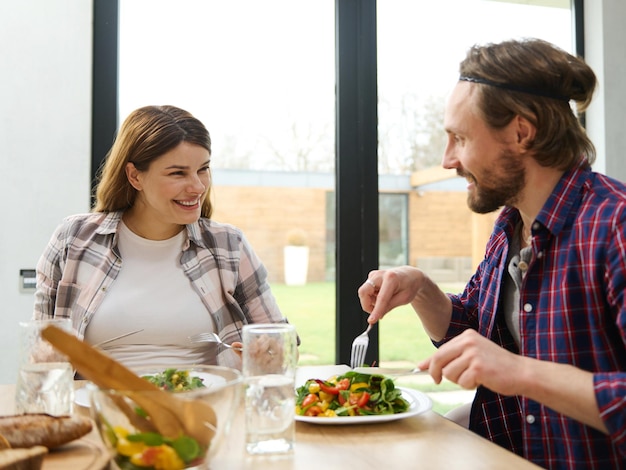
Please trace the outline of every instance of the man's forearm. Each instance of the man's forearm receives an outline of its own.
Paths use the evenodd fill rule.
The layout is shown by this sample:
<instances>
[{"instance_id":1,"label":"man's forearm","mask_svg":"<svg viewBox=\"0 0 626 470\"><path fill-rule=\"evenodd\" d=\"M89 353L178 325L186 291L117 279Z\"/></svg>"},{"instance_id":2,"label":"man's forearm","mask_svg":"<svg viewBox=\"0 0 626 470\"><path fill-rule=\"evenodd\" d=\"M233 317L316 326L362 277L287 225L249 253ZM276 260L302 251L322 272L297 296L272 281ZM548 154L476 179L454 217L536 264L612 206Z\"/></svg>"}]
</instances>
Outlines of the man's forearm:
<instances>
[{"instance_id":1,"label":"man's forearm","mask_svg":"<svg viewBox=\"0 0 626 470\"><path fill-rule=\"evenodd\" d=\"M520 394L538 402L556 411L579 421L605 433L609 432L600 416L594 391L593 376L591 372L584 371L571 365L554 363L527 358L527 363L521 376Z\"/></svg>"},{"instance_id":2,"label":"man's forearm","mask_svg":"<svg viewBox=\"0 0 626 470\"><path fill-rule=\"evenodd\" d=\"M434 341L439 341L444 338L450 323L452 311L452 304L449 298L430 278L426 277L411 304L418 315L429 337Z\"/></svg>"}]
</instances>

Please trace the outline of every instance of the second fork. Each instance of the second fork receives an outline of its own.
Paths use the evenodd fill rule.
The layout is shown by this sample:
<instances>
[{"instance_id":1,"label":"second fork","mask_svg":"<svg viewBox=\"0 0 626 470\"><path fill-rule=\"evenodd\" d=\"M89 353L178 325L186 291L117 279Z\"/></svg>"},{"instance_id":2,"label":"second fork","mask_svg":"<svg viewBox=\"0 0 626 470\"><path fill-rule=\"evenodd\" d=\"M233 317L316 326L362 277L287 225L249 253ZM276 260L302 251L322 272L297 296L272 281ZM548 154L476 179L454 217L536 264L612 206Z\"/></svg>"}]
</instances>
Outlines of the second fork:
<instances>
[{"instance_id":1,"label":"second fork","mask_svg":"<svg viewBox=\"0 0 626 470\"><path fill-rule=\"evenodd\" d=\"M369 337L368 335L373 325L369 324L366 330L355 338L352 344L351 357L350 364L352 369L353 368L362 366L365 360L366 353L369 345Z\"/></svg>"},{"instance_id":2,"label":"second fork","mask_svg":"<svg viewBox=\"0 0 626 470\"><path fill-rule=\"evenodd\" d=\"M213 342L218 344L224 347L238 351L242 351L242 349L238 347L235 347L230 344L223 342L221 338L216 333L210 332L212 333L199 333L188 337L189 341L196 343L197 342Z\"/></svg>"}]
</instances>

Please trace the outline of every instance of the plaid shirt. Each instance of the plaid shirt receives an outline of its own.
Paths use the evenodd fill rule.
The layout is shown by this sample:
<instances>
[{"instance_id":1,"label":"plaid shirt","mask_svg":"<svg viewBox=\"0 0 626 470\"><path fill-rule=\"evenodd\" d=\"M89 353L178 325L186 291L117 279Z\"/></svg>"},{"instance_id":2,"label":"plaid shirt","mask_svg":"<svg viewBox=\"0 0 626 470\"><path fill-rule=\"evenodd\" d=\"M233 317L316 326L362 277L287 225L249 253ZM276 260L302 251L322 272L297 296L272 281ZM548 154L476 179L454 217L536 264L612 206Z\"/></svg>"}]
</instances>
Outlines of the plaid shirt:
<instances>
[{"instance_id":1,"label":"plaid shirt","mask_svg":"<svg viewBox=\"0 0 626 470\"><path fill-rule=\"evenodd\" d=\"M521 344L518 348L507 328L499 301L503 277L507 273L506 259L515 227L520 219L518 211L508 207L504 209L496 222L486 250L486 255L461 295L451 297L453 304L452 322L443 343L468 328L472 328L509 350L536 359L572 365L594 373L594 390L601 417L609 431L607 435L522 396L506 397L479 386L471 411L470 428L479 434L545 468L558 469L623 469L626 464L626 188L623 184L581 166L565 174L557 185L533 224L532 258L520 291L520 316Z\"/></svg>"},{"instance_id":2,"label":"plaid shirt","mask_svg":"<svg viewBox=\"0 0 626 470\"><path fill-rule=\"evenodd\" d=\"M269 287L265 268L241 232L230 225L220 224L205 218L200 218L198 222L186 226L187 240L182 251L181 262L184 272L214 320L218 334L227 342L241 341L241 328L243 324L286 322L279 309ZM35 295L34 318L69 317L81 337L110 287L117 277L123 264L117 245L118 237L117 229L123 212L95 213L70 216L57 228L37 265L37 287ZM217 271L221 284L216 286L210 279L209 273ZM78 280L87 277L90 281L80 286Z\"/></svg>"}]
</instances>

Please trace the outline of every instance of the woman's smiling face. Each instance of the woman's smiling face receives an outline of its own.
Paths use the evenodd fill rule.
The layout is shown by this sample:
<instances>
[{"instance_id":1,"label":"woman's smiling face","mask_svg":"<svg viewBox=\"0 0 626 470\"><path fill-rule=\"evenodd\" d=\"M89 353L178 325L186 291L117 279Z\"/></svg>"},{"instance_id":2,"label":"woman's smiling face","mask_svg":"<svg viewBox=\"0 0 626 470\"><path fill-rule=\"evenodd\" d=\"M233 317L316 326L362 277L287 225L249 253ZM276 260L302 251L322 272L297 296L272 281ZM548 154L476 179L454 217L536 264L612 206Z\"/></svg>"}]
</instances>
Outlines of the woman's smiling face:
<instances>
[{"instance_id":1,"label":"woman's smiling face","mask_svg":"<svg viewBox=\"0 0 626 470\"><path fill-rule=\"evenodd\" d=\"M174 234L179 232L182 226L195 222L199 219L203 202L208 195L210 184L210 153L204 148L198 145L183 142L153 161L146 171L138 171L132 162L127 164L127 177L138 192L133 208L129 211L132 218L131 230L134 226L140 231L139 235L149 238L162 239L165 234Z\"/></svg>"}]
</instances>

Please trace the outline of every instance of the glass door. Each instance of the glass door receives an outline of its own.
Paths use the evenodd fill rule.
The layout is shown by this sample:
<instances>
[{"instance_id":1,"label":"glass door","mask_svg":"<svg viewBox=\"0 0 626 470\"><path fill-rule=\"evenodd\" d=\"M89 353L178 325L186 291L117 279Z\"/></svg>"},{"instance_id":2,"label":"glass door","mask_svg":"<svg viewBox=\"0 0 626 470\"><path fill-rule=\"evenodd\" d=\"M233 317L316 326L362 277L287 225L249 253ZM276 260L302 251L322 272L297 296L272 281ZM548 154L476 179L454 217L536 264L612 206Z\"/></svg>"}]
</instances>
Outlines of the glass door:
<instances>
[{"instance_id":1,"label":"glass door","mask_svg":"<svg viewBox=\"0 0 626 470\"><path fill-rule=\"evenodd\" d=\"M293 1L289 0L120 0L120 32L119 99L120 121L135 108L149 104L172 104L190 111L206 125L212 137L213 219L240 227L268 269L270 283L282 311L297 327L302 340L301 363L335 363L334 258L327 256L327 218L334 205L327 206L328 195L334 193L335 63L334 4L332 0ZM306 257L292 261L292 254L306 251Z\"/></svg>"}]
</instances>

